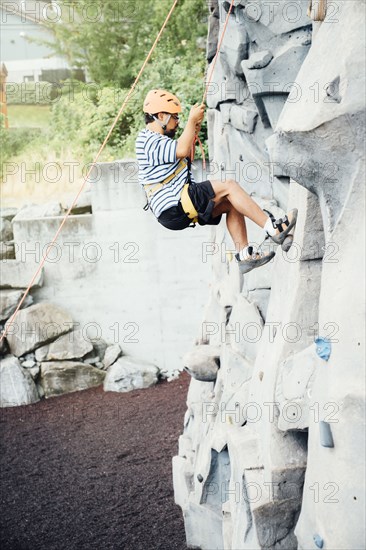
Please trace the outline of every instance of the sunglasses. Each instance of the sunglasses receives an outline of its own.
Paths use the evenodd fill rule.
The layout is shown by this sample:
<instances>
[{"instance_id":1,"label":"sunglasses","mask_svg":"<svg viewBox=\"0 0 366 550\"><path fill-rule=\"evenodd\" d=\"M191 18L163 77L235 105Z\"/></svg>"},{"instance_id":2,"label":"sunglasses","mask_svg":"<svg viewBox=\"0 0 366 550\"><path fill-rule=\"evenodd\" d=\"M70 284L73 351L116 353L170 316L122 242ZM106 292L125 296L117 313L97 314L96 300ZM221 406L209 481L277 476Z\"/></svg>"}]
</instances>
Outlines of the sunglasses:
<instances>
[{"instance_id":1,"label":"sunglasses","mask_svg":"<svg viewBox=\"0 0 366 550\"><path fill-rule=\"evenodd\" d=\"M172 114L171 117L172 118L177 121L179 121L179 116L177 115Z\"/></svg>"}]
</instances>

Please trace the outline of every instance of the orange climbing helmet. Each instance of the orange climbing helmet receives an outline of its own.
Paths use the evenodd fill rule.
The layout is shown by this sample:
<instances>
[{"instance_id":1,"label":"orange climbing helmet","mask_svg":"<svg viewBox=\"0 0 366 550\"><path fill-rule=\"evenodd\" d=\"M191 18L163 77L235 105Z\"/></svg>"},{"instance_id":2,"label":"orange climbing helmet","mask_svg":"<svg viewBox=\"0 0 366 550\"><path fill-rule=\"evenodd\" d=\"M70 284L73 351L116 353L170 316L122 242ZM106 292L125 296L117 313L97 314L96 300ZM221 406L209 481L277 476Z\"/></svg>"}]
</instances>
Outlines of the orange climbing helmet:
<instances>
[{"instance_id":1,"label":"orange climbing helmet","mask_svg":"<svg viewBox=\"0 0 366 550\"><path fill-rule=\"evenodd\" d=\"M161 112L165 112L171 114L176 114L182 112L181 104L179 100L176 96L169 92L164 90L156 89L154 90L150 90L147 95L144 102L143 109L144 113L155 114Z\"/></svg>"}]
</instances>

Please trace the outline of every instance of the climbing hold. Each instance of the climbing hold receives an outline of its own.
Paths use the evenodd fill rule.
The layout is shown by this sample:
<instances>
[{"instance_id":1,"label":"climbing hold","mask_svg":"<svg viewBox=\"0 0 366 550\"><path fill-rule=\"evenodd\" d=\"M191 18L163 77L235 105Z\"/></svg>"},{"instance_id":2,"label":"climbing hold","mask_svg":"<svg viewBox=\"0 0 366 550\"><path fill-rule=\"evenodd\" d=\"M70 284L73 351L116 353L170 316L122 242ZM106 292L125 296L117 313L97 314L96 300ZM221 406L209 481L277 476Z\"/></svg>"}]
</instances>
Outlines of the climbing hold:
<instances>
[{"instance_id":1,"label":"climbing hold","mask_svg":"<svg viewBox=\"0 0 366 550\"><path fill-rule=\"evenodd\" d=\"M325 338L320 337L315 340L316 348L316 352L318 356L322 359L326 361L328 361L329 358L331 353L331 342L326 338Z\"/></svg>"},{"instance_id":2,"label":"climbing hold","mask_svg":"<svg viewBox=\"0 0 366 550\"><path fill-rule=\"evenodd\" d=\"M324 542L322 538L317 534L316 533L313 537L313 539L315 543L316 546L321 549L322 547L323 549Z\"/></svg>"},{"instance_id":3,"label":"climbing hold","mask_svg":"<svg viewBox=\"0 0 366 550\"><path fill-rule=\"evenodd\" d=\"M332 435L331 428L328 422L324 421L320 421L320 442L323 447L333 448L334 446L333 436Z\"/></svg>"},{"instance_id":4,"label":"climbing hold","mask_svg":"<svg viewBox=\"0 0 366 550\"><path fill-rule=\"evenodd\" d=\"M199 475L198 473L197 478L200 483L202 483L203 479L203 477L200 473Z\"/></svg>"}]
</instances>

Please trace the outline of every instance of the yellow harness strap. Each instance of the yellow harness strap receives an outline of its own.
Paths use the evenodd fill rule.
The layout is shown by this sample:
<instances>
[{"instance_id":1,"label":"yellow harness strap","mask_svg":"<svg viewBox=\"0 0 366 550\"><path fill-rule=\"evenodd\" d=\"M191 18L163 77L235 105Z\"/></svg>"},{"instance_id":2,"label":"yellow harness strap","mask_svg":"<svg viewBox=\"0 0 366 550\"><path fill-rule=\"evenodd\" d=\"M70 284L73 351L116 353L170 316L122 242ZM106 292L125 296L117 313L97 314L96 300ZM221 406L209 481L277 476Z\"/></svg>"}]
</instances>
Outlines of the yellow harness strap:
<instances>
[{"instance_id":1,"label":"yellow harness strap","mask_svg":"<svg viewBox=\"0 0 366 550\"><path fill-rule=\"evenodd\" d=\"M194 206L190 197L188 191L189 184L185 184L182 190L181 197L181 201L182 207L185 213L193 222L193 223L197 223L198 221L198 213Z\"/></svg>"},{"instance_id":2,"label":"yellow harness strap","mask_svg":"<svg viewBox=\"0 0 366 550\"><path fill-rule=\"evenodd\" d=\"M187 165L186 161L183 159L181 159L176 170L162 182L156 185L152 184L148 184L144 185L144 188L146 192L147 196L149 200L153 194L160 189L178 175ZM148 189L153 185L154 185L151 189Z\"/></svg>"}]
</instances>

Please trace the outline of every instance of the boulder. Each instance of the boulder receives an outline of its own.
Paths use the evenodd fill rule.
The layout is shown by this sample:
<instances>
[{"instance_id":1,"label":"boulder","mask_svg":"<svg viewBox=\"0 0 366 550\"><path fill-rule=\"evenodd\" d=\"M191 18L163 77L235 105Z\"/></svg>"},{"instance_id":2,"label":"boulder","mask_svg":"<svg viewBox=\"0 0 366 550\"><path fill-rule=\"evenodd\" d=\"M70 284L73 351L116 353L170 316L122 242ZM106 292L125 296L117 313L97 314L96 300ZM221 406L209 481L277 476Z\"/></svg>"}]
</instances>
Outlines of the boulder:
<instances>
[{"instance_id":1,"label":"boulder","mask_svg":"<svg viewBox=\"0 0 366 550\"><path fill-rule=\"evenodd\" d=\"M114 344L107 347L103 361L103 367L107 370L122 354L122 350L119 344Z\"/></svg>"},{"instance_id":2,"label":"boulder","mask_svg":"<svg viewBox=\"0 0 366 550\"><path fill-rule=\"evenodd\" d=\"M157 383L158 379L159 369L155 365L130 357L121 357L109 368L104 381L104 391L127 392L136 389L140 389L149 387Z\"/></svg>"},{"instance_id":3,"label":"boulder","mask_svg":"<svg viewBox=\"0 0 366 550\"><path fill-rule=\"evenodd\" d=\"M33 350L42 345L71 330L73 323L71 316L65 311L57 306L49 303L40 303L19 311L13 323L9 326L9 320L4 327L9 327L7 338L9 345L12 354L18 357L23 355L28 352Z\"/></svg>"},{"instance_id":4,"label":"boulder","mask_svg":"<svg viewBox=\"0 0 366 550\"><path fill-rule=\"evenodd\" d=\"M8 355L0 361L0 407L7 407L24 405L34 403L39 401L39 396L33 380L30 374L26 370L22 368L18 359L12 355Z\"/></svg>"},{"instance_id":5,"label":"boulder","mask_svg":"<svg viewBox=\"0 0 366 550\"><path fill-rule=\"evenodd\" d=\"M33 367L28 369L28 371L30 374L33 380L36 380L38 377L40 373L40 367L38 364ZM42 392L42 396L44 395ZM38 386L37 389L38 391ZM40 396L41 398L41 395Z\"/></svg>"},{"instance_id":6,"label":"boulder","mask_svg":"<svg viewBox=\"0 0 366 550\"><path fill-rule=\"evenodd\" d=\"M16 309L24 293L20 290L3 290L0 295L0 321L9 319ZM29 307L33 302L32 295L28 294L22 304L21 308Z\"/></svg>"},{"instance_id":7,"label":"boulder","mask_svg":"<svg viewBox=\"0 0 366 550\"><path fill-rule=\"evenodd\" d=\"M212 345L199 345L192 349L191 351L184 355L183 360L184 369L195 379L204 382L211 382L216 380L217 375L220 364L220 347Z\"/></svg>"},{"instance_id":8,"label":"boulder","mask_svg":"<svg viewBox=\"0 0 366 550\"><path fill-rule=\"evenodd\" d=\"M33 368L36 364L37 363L33 360L29 359L22 362L21 365L24 368Z\"/></svg>"},{"instance_id":9,"label":"boulder","mask_svg":"<svg viewBox=\"0 0 366 550\"><path fill-rule=\"evenodd\" d=\"M45 362L41 363L41 370L40 381L46 398L82 390L101 385L105 376L104 372L90 365L81 362L65 361L59 362Z\"/></svg>"},{"instance_id":10,"label":"boulder","mask_svg":"<svg viewBox=\"0 0 366 550\"><path fill-rule=\"evenodd\" d=\"M48 345L40 347L36 351L36 358L38 362L47 361L59 360L61 361L73 359L80 359L93 350L93 346L89 340L85 339L82 330L76 330L63 335Z\"/></svg>"},{"instance_id":11,"label":"boulder","mask_svg":"<svg viewBox=\"0 0 366 550\"><path fill-rule=\"evenodd\" d=\"M93 350L85 356L84 357L84 361L89 362L90 362L95 359L98 361L100 361L104 359L105 353L108 346L107 342L101 338L93 339L91 337L90 342L91 342L93 346Z\"/></svg>"}]
</instances>

